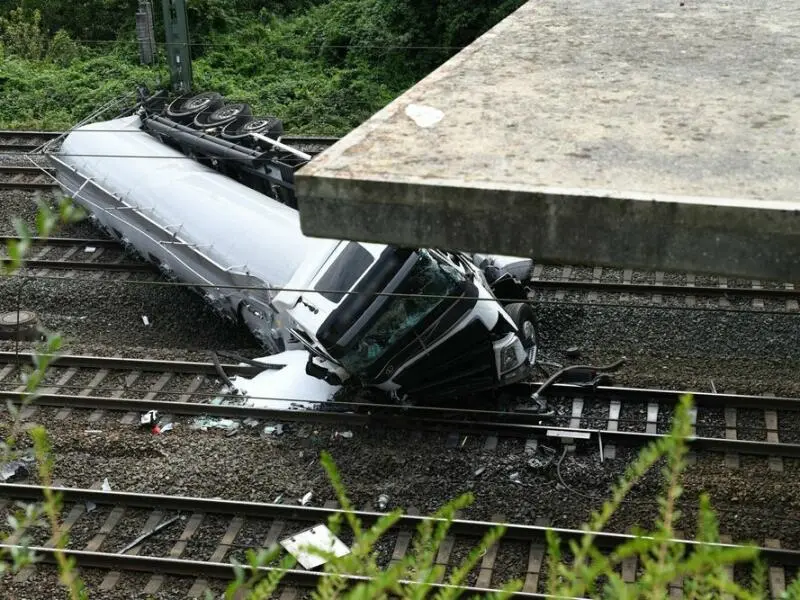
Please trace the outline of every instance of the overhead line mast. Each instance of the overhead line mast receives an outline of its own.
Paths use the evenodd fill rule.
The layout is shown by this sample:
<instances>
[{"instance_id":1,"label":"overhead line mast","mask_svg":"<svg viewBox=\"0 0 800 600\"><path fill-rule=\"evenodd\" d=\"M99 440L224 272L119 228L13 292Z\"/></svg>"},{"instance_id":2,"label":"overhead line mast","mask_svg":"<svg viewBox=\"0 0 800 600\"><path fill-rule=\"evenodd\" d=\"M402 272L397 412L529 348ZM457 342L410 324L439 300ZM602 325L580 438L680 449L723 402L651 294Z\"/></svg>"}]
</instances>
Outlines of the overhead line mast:
<instances>
[{"instance_id":1,"label":"overhead line mast","mask_svg":"<svg viewBox=\"0 0 800 600\"><path fill-rule=\"evenodd\" d=\"M162 0L166 41L166 49L169 66L172 91L184 94L190 92L192 88L192 69L189 43L188 22L186 8L186 0Z\"/></svg>"}]
</instances>

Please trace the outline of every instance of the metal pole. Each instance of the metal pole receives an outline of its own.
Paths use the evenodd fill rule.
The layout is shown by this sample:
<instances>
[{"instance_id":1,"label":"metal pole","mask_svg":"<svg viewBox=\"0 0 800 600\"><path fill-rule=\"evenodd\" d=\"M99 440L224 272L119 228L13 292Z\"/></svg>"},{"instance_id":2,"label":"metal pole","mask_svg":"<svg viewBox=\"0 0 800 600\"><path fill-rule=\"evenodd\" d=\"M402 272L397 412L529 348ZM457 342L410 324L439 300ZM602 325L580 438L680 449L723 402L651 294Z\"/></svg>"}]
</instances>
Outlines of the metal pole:
<instances>
[{"instance_id":1,"label":"metal pole","mask_svg":"<svg viewBox=\"0 0 800 600\"><path fill-rule=\"evenodd\" d=\"M155 57L155 41L153 21L152 8L150 0L139 0L139 8L136 14L136 27L137 39L139 43L140 55L140 63L149 65L154 63Z\"/></svg>"},{"instance_id":2,"label":"metal pole","mask_svg":"<svg viewBox=\"0 0 800 600\"><path fill-rule=\"evenodd\" d=\"M181 93L188 93L192 87L192 72L186 9L186 0L162 0L166 40L166 48L170 71L171 82L173 91Z\"/></svg>"}]
</instances>

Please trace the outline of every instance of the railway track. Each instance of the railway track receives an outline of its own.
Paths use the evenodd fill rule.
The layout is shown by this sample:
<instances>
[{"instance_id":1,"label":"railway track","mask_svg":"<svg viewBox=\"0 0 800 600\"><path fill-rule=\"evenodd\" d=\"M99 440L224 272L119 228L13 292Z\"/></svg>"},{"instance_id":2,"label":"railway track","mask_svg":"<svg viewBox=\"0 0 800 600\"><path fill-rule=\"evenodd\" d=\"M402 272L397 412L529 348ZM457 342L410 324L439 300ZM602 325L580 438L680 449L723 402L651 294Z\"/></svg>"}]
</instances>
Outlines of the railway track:
<instances>
[{"instance_id":1,"label":"railway track","mask_svg":"<svg viewBox=\"0 0 800 600\"><path fill-rule=\"evenodd\" d=\"M756 310L763 309L767 306L797 313L800 291L790 284L773 285L769 287L762 287L759 282L750 282L750 287L744 287L740 281L736 287L726 287L724 282L717 285L693 286L672 284L630 283L611 281L590 281L566 279L543 279L535 274L529 282L537 293L536 301L570 302L583 300L589 302L598 301L601 296L610 297L623 305L630 302L640 304L643 300L652 306L673 306L677 304L689 306L711 306L724 310L741 309ZM106 271L136 273L158 273L156 268L144 262L125 261L119 243L113 240L61 238L34 238L33 242L38 250L25 264L29 272L43 276L47 270L90 271ZM0 245L19 238L12 236L0 236ZM108 256L108 252L119 254L112 260L99 260L104 253ZM51 258L52 253L63 253L59 258Z\"/></svg>"},{"instance_id":2,"label":"railway track","mask_svg":"<svg viewBox=\"0 0 800 600\"><path fill-rule=\"evenodd\" d=\"M243 562L243 550L252 547L272 548L281 541L313 526L326 523L329 518L341 511L331 502L322 507L261 503L58 487L64 503L64 526L71 534L66 554L75 558L79 566L103 569L106 574L99 586L101 590L111 590L118 584L122 572L138 572L152 575L144 585L143 594L157 594L166 582L165 574L191 579L183 587L188 597L201 597L212 579L229 580L234 576L232 559ZM495 565L503 563L506 555L528 557L523 567L511 575L525 582L518 597L530 597L545 590L542 575L546 541L547 524L527 525L507 523L500 514L490 522L455 519L436 557L436 563L446 567L445 577L450 573L464 550L473 547L482 536L497 525L504 525L506 532L500 543L484 555L480 563L468 576L466 592L495 590L502 584L495 575ZM381 546L376 558L382 567L400 559L410 550L413 532L426 517L416 516L412 507L387 534L389 543ZM11 501L36 502L43 498L42 487L0 483L0 505ZM760 554L775 569L800 564L800 551L764 545ZM288 571L282 583L300 587L315 587L325 575L321 571L296 569ZM596 546L609 553L634 536L614 533L597 533ZM40 533L32 541L35 552L50 563L54 557L53 548L45 533ZM355 513L366 526L372 524L383 514L366 507ZM552 528L565 543L579 539L584 533L579 530ZM622 577L632 582L638 568L634 557L622 565ZM15 580L24 581L35 572L33 567L20 571ZM339 535L346 545L352 541L352 533L345 531ZM690 552L699 544L691 540L681 540ZM12 537L1 546L10 549L20 541Z\"/></svg>"},{"instance_id":3,"label":"railway track","mask_svg":"<svg viewBox=\"0 0 800 600\"><path fill-rule=\"evenodd\" d=\"M114 240L85 238L35 238L31 239L33 247L29 258L25 260L22 275L40 276L49 274L50 270L75 272L80 271L91 271L133 273L148 273L157 274L157 270L153 265L134 259L126 253L120 244ZM0 247L4 247L11 241L19 241L20 238L13 236L0 236ZM10 259L2 258L6 264Z\"/></svg>"},{"instance_id":4,"label":"railway track","mask_svg":"<svg viewBox=\"0 0 800 600\"><path fill-rule=\"evenodd\" d=\"M42 169L38 167L32 166L0 165L0 189L46 190L56 188L57 184L53 178L53 172L48 169Z\"/></svg>"},{"instance_id":5,"label":"railway track","mask_svg":"<svg viewBox=\"0 0 800 600\"><path fill-rule=\"evenodd\" d=\"M57 137L62 132L50 132L17 130L0 130L0 153L24 153L34 151L44 143Z\"/></svg>"},{"instance_id":6,"label":"railway track","mask_svg":"<svg viewBox=\"0 0 800 600\"><path fill-rule=\"evenodd\" d=\"M547 392L558 412L554 418L545 420L522 405L504 412L489 406L476 409L453 408L449 406L401 406L386 404L327 402L317 410L295 410L291 408L269 408L243 404L241 396L231 396L232 403L208 403L220 395L220 369L227 375L253 376L259 369L251 365L132 359L85 356L61 356L51 367L50 376L32 406L27 407L25 417L32 418L38 406L60 408L53 420L65 419L73 409L90 410L89 421L103 419L108 411L125 413L114 418L125 424L137 423L139 415L148 410L184 417L211 417L223 419L249 419L263 423L286 422L315 422L355 427L364 425L444 432L449 435L448 444L457 445L466 435L481 438L484 448L496 448L499 438L523 438L534 450L537 444L580 446L599 450L602 458L614 458L618 446L637 447L663 437L670 427L673 410L681 391L612 387L586 388L578 385L556 384ZM722 452L731 468L738 465L740 454L769 456L770 469L783 470L783 458L800 458L800 431L781 422L798 419L800 399L768 396L695 392L694 435L689 444L697 451ZM19 368L32 359L28 353L1 352L0 357L0 396L19 403L27 396ZM514 387L517 396L523 398L531 392L531 383ZM752 422L764 424L754 436ZM593 403L592 411L584 409Z\"/></svg>"},{"instance_id":7,"label":"railway track","mask_svg":"<svg viewBox=\"0 0 800 600\"><path fill-rule=\"evenodd\" d=\"M34 151L44 143L62 135L63 132L48 132L17 130L0 130L0 152L26 153ZM316 155L337 142L340 138L331 136L307 135L300 134L296 135L285 135L281 137L280 141L297 148L302 151L312 155Z\"/></svg>"},{"instance_id":8,"label":"railway track","mask_svg":"<svg viewBox=\"0 0 800 600\"><path fill-rule=\"evenodd\" d=\"M556 266L536 264L531 272L531 284L538 293L537 299L560 302L599 302L610 294L617 300L633 303L656 305L679 305L691 307L699 306L726 309L736 308L761 309L770 308L794 312L800 310L800 291L791 283L768 282L736 279L719 276L704 276L687 273L673 273L597 267Z\"/></svg>"}]
</instances>

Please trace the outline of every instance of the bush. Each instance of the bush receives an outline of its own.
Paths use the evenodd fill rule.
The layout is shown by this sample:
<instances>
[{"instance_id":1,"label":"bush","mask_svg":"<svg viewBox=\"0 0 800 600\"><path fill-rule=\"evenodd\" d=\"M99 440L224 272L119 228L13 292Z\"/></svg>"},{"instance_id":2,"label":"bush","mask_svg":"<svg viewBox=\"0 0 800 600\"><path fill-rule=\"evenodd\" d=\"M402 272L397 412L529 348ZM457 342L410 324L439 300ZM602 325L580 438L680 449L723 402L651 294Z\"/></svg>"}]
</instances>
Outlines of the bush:
<instances>
[{"instance_id":1,"label":"bush","mask_svg":"<svg viewBox=\"0 0 800 600\"><path fill-rule=\"evenodd\" d=\"M7 52L21 58L36 61L40 60L45 56L47 48L47 35L41 31L41 14L37 9L29 13L20 7L10 12L8 16L0 18L0 36Z\"/></svg>"},{"instance_id":2,"label":"bush","mask_svg":"<svg viewBox=\"0 0 800 600\"><path fill-rule=\"evenodd\" d=\"M77 43L76 44L65 30L61 29L56 32L56 34L50 42L47 53L47 60L60 67L67 67L74 61L80 57L82 53L81 47Z\"/></svg>"}]
</instances>

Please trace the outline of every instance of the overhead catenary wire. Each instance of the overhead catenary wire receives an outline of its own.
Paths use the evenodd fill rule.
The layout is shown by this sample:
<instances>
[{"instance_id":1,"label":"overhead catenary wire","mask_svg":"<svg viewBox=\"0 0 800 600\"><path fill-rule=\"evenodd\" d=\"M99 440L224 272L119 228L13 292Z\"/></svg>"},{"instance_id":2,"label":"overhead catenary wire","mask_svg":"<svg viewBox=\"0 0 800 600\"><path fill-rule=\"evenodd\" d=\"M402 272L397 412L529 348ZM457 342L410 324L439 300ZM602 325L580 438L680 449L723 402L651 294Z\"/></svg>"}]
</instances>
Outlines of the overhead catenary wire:
<instances>
[{"instance_id":1,"label":"overhead catenary wire","mask_svg":"<svg viewBox=\"0 0 800 600\"><path fill-rule=\"evenodd\" d=\"M185 156L131 155L75 153L58 154L59 158L65 157L76 158L98 158L133 159L150 159L173 160L193 160L197 162L196 158ZM19 156L29 158L44 158L44 155L38 154L32 154L29 152L15 150L0 152L0 157L7 156ZM223 161L232 160L240 163L241 159L217 155L202 154L202 159L212 159L216 161ZM2 144L0 144L0 149L2 148Z\"/></svg>"},{"instance_id":2,"label":"overhead catenary wire","mask_svg":"<svg viewBox=\"0 0 800 600\"><path fill-rule=\"evenodd\" d=\"M21 279L40 280L50 280L66 282L117 285L136 285L181 288L198 288L270 291L272 293L283 291L306 293L354 294L403 298L421 298L461 301L495 301L503 303L519 302L534 305L564 305L602 308L652 310L667 311L671 310L709 312L763 314L789 316L799 316L800 311L740 308L713 306L685 305L623 304L603 301L555 300L536 298L523 299L515 298L487 298L483 297L469 298L462 296L387 292L369 292L330 290L320 290L308 288L279 288L256 286L226 285L207 284L173 281L142 280L126 279L100 280L93 278L66 277L51 275L31 275L21 271L7 277L11 280ZM664 294L655 287L654 292ZM691 288L687 288L687 292L691 292ZM535 281L532 285L535 291Z\"/></svg>"},{"instance_id":3,"label":"overhead catenary wire","mask_svg":"<svg viewBox=\"0 0 800 600\"><path fill-rule=\"evenodd\" d=\"M445 50L449 51L466 49L469 45L437 45L415 44L365 44L361 43L345 44L337 43L333 44L321 43L308 44L304 43L283 43L276 45L270 41L264 48L279 50L284 49L364 49L391 50ZM241 41L237 40L220 42L178 42L156 41L155 46L160 47L178 46L185 47L208 47L215 48L219 47L226 48L237 47L241 45ZM139 41L134 39L130 40L72 39L74 43L85 45L96 45L100 46L111 45L122 45L127 44L138 47Z\"/></svg>"},{"instance_id":4,"label":"overhead catenary wire","mask_svg":"<svg viewBox=\"0 0 800 600\"><path fill-rule=\"evenodd\" d=\"M137 285L180 288L197 288L268 291L273 294L283 291L305 293L323 293L353 295L384 296L400 298L421 298L460 301L485 301L505 303L520 302L531 304L566 305L607 308L657 310L678 310L733 313L738 312L752 314L772 314L790 316L800 316L800 311L756 309L741 308L692 306L675 306L644 304L624 304L604 302L541 299L537 298L522 299L516 298L494 298L480 297L470 298L462 296L389 292L370 292L301 288L207 284L175 281L140 280L126 279L100 280L93 278L83 278L48 275L31 275L21 271L8 277L9 279L54 280L64 282L91 283L95 286L99 283L129 285ZM655 288L655 292L664 294ZM691 288L687 288L687 292L692 292ZM535 288L535 282L531 285Z\"/></svg>"}]
</instances>

